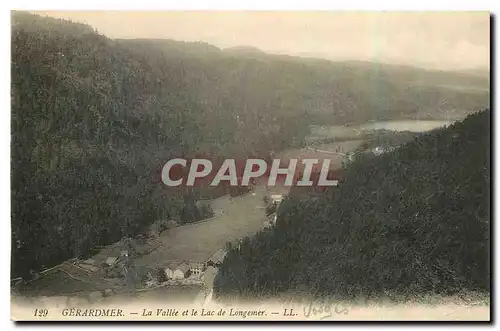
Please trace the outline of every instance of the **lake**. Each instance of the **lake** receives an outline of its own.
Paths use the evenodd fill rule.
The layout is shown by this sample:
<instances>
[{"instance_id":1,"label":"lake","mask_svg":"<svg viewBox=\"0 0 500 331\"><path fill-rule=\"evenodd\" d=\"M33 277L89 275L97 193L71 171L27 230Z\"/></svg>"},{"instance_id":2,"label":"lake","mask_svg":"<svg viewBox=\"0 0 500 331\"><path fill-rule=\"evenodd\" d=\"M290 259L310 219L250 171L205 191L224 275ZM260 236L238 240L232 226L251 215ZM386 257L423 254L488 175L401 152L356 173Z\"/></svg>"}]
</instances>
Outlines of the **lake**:
<instances>
[{"instance_id":1,"label":"lake","mask_svg":"<svg viewBox=\"0 0 500 331\"><path fill-rule=\"evenodd\" d=\"M315 145L319 142L331 139L354 140L360 139L362 137L363 131L376 130L386 130L398 132L404 131L417 132L425 132L452 124L455 121L449 120L390 120L388 121L376 121L354 126L327 125L323 126L315 125L310 125L310 132L306 139L306 143L309 145Z\"/></svg>"},{"instance_id":2,"label":"lake","mask_svg":"<svg viewBox=\"0 0 500 331\"><path fill-rule=\"evenodd\" d=\"M453 123L453 121L439 120L398 120L396 121L380 121L364 124L358 127L359 130L378 130L401 131L420 132L424 132L428 131L442 127L448 126Z\"/></svg>"}]
</instances>

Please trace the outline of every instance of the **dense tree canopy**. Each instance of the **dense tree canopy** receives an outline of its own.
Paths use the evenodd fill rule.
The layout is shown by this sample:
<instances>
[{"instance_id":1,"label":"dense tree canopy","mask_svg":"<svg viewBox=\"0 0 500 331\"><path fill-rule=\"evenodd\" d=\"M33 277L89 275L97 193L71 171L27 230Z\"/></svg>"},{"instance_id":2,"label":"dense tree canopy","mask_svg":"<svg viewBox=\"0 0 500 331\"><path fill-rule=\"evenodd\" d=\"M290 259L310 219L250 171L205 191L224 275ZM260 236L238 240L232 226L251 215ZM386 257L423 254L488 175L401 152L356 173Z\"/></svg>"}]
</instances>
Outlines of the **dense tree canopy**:
<instances>
[{"instance_id":1,"label":"dense tree canopy","mask_svg":"<svg viewBox=\"0 0 500 331\"><path fill-rule=\"evenodd\" d=\"M284 201L278 211L279 217L275 228L265 230L253 238L247 238L229 252L215 281L215 293L219 298L264 296L293 291L319 296L324 295L341 299L383 295L389 293L405 298L428 293L455 294L467 291L489 291L490 283L489 247L490 243L490 111L483 111L469 116L462 122L420 136L394 151L377 156L365 156L348 165L338 188L332 189L320 196L294 197Z\"/></svg>"}]
</instances>

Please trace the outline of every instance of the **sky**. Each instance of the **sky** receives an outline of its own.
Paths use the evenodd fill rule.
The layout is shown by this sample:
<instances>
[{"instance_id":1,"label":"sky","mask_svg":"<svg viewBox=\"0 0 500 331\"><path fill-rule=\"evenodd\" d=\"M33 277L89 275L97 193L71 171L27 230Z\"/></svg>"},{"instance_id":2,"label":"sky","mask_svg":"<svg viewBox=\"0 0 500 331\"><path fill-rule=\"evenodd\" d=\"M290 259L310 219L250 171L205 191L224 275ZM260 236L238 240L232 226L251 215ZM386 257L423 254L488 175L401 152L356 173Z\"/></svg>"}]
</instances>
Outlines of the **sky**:
<instances>
[{"instance_id":1,"label":"sky","mask_svg":"<svg viewBox=\"0 0 500 331\"><path fill-rule=\"evenodd\" d=\"M357 12L299 11L293 12L273 11L155 11L53 11L37 13L44 15L68 19L89 24L103 34L111 38L160 38L184 41L203 41L222 48L236 46L253 46L270 53L317 57L332 60L358 60L410 65L433 69L450 70L474 68L482 68L489 69L490 55L490 17L488 12Z\"/></svg>"}]
</instances>

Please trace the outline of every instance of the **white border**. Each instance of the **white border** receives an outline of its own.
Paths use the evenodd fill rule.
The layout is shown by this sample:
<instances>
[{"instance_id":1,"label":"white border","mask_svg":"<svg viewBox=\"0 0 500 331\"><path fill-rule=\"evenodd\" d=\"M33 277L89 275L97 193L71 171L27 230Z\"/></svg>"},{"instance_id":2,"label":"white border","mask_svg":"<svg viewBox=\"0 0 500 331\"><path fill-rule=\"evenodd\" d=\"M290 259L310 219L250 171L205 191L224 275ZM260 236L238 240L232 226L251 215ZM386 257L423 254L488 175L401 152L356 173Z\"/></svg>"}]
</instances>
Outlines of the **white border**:
<instances>
[{"instance_id":1,"label":"white border","mask_svg":"<svg viewBox=\"0 0 500 331\"><path fill-rule=\"evenodd\" d=\"M449 1L423 0L407 2L385 0L369 1L353 0L337 2L333 4L328 1L314 0L295 2L283 0L279 1L262 0L244 1L217 0L203 1L198 0L180 1L156 1L146 0L125 2L119 1L88 0L79 2L48 0L43 2L31 0L23 0L9 3L2 2L2 6L8 7L1 11L2 22L10 22L10 9L29 10L98 10L145 10L166 9L175 10L213 9L226 10L411 10L424 11L431 10L435 11L446 10L488 10L498 14L499 1L476 0L472 1ZM3 78L1 91L3 110L1 114L0 127L2 138L0 142L0 151L4 162L1 163L1 202L4 221L1 222L4 248L0 250L5 271L0 274L2 287L1 323L2 329L13 328L14 324L10 320L10 292L7 285L10 279L8 269L10 269L10 91L10 27L4 23L1 35L3 45L1 73ZM100 324L92 327L104 330L110 327L120 327L124 325ZM500 147L498 135L495 135L495 153ZM326 324L322 327L344 328L347 326ZM169 324L159 326L171 329L180 326ZM269 324L268 327L289 327L294 325L279 325ZM383 328L394 327L400 328L401 325L378 325ZM499 127L500 116L495 116L495 127ZM418 326L427 329L438 327L422 324ZM300 324L294 327L304 328L313 326ZM141 329L145 327L133 324L131 327ZM241 324L240 328L246 329L252 326ZM221 325L213 325L206 328L217 328ZM496 195L493 205L497 204L498 195ZM23 326L30 329L39 325ZM53 325L41 325L46 328L52 328ZM496 236L498 241L498 226L496 226ZM496 96L496 89L492 92ZM232 328L236 325L227 325ZM72 327L88 327L86 326L76 326ZM494 60L498 60L497 54Z\"/></svg>"},{"instance_id":2,"label":"white border","mask_svg":"<svg viewBox=\"0 0 500 331\"><path fill-rule=\"evenodd\" d=\"M42 3L32 0L15 2L13 8L17 9L32 10L51 8L55 9L80 10L110 9L121 10L156 10L160 9L179 10L207 9L234 10L365 10L421 10L425 11L432 10L436 11L445 10L491 10L496 1L481 0L469 1L436 1L431 0L407 1L395 1L381 0L377 1L361 0L338 1L334 2L322 0L293 1L281 0L271 0L235 1L221 0L205 1L201 0L169 1L155 1L149 0L124 2L119 0L107 1L90 0L78 3L65 2L56 0L47 0Z\"/></svg>"}]
</instances>

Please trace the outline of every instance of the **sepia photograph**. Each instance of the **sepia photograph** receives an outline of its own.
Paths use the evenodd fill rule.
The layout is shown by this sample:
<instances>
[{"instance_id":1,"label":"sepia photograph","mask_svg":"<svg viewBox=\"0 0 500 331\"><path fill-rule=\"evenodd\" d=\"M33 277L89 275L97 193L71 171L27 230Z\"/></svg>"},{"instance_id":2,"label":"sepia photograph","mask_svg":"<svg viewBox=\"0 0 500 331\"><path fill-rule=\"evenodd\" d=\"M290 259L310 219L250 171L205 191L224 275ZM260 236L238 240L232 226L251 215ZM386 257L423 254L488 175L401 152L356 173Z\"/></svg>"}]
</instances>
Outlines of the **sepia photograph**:
<instances>
[{"instance_id":1,"label":"sepia photograph","mask_svg":"<svg viewBox=\"0 0 500 331\"><path fill-rule=\"evenodd\" d=\"M10 311L12 321L326 321L490 321L491 261L491 231L492 97L490 89L492 14L486 11L225 11L221 10L75 11L40 11L14 10L10 12Z\"/></svg>"}]
</instances>

